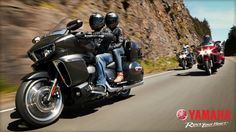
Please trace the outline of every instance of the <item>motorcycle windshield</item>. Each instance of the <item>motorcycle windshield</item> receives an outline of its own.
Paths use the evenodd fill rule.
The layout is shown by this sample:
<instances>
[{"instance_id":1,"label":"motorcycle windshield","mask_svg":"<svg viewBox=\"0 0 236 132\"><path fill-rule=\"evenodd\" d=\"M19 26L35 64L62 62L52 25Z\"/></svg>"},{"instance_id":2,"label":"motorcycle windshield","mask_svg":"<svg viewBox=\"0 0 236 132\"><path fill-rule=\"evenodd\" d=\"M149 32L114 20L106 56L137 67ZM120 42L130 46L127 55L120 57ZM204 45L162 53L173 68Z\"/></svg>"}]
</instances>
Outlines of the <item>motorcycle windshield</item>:
<instances>
[{"instance_id":1,"label":"motorcycle windshield","mask_svg":"<svg viewBox=\"0 0 236 132\"><path fill-rule=\"evenodd\" d=\"M213 46L215 44L211 42L208 43L202 43L201 46Z\"/></svg>"},{"instance_id":2,"label":"motorcycle windshield","mask_svg":"<svg viewBox=\"0 0 236 132\"><path fill-rule=\"evenodd\" d=\"M44 35L46 36L55 35L62 35L66 34L68 30L67 31L66 25L68 21L69 20L65 18L63 19L62 20L58 22L59 23L55 25L57 26L55 26L51 29L49 30L48 34Z\"/></svg>"},{"instance_id":3,"label":"motorcycle windshield","mask_svg":"<svg viewBox=\"0 0 236 132\"><path fill-rule=\"evenodd\" d=\"M210 39L212 38L207 38L205 39L204 39L201 45L202 46L212 46L214 44L212 40Z\"/></svg>"},{"instance_id":4,"label":"motorcycle windshield","mask_svg":"<svg viewBox=\"0 0 236 132\"><path fill-rule=\"evenodd\" d=\"M47 36L54 35L64 35L67 31L67 29L65 28L61 28L63 29L59 29L48 33Z\"/></svg>"},{"instance_id":5,"label":"motorcycle windshield","mask_svg":"<svg viewBox=\"0 0 236 132\"><path fill-rule=\"evenodd\" d=\"M65 18L65 19L62 20L58 22L58 24L51 29L50 29L48 33L41 37L41 40L38 42L33 46L31 48L29 51L32 52L40 49L46 46L51 44L58 39L66 34L68 31L66 27L66 25L68 21L69 20Z\"/></svg>"}]
</instances>

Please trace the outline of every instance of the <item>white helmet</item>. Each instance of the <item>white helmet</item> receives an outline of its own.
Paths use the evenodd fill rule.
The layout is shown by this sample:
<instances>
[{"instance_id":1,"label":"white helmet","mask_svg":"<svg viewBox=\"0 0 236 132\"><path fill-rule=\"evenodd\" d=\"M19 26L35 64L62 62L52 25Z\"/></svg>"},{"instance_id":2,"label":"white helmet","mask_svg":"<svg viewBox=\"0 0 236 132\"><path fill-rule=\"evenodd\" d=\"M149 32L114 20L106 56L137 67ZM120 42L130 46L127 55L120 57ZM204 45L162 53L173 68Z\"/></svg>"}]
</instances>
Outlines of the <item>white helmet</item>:
<instances>
[{"instance_id":1,"label":"white helmet","mask_svg":"<svg viewBox=\"0 0 236 132\"><path fill-rule=\"evenodd\" d=\"M183 49L185 49L189 48L189 45L185 45L184 44Z\"/></svg>"}]
</instances>

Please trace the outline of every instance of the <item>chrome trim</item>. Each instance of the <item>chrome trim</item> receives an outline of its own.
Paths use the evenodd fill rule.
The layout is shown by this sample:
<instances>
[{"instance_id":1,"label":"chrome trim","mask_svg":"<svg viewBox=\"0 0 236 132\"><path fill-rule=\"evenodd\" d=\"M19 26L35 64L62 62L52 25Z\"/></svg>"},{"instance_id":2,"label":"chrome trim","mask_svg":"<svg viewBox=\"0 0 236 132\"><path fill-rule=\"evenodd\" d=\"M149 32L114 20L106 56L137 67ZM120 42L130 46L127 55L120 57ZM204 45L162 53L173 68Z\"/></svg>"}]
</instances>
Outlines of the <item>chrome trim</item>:
<instances>
[{"instance_id":1,"label":"chrome trim","mask_svg":"<svg viewBox=\"0 0 236 132\"><path fill-rule=\"evenodd\" d=\"M92 91L90 92L96 94L102 94L100 95L104 96L108 94L104 92Z\"/></svg>"},{"instance_id":2,"label":"chrome trim","mask_svg":"<svg viewBox=\"0 0 236 132\"><path fill-rule=\"evenodd\" d=\"M127 90L132 88L135 87L139 86L144 84L144 81L142 81L131 85L125 86L124 85L122 90Z\"/></svg>"},{"instance_id":3,"label":"chrome trim","mask_svg":"<svg viewBox=\"0 0 236 132\"><path fill-rule=\"evenodd\" d=\"M106 84L105 84L108 92L117 92L122 90L122 87L118 87L114 88L109 85L107 81Z\"/></svg>"},{"instance_id":4,"label":"chrome trim","mask_svg":"<svg viewBox=\"0 0 236 132\"><path fill-rule=\"evenodd\" d=\"M82 55L77 54L73 54L71 55L67 55L60 58L58 58L66 61L66 62L70 62L80 60L82 59Z\"/></svg>"},{"instance_id":5,"label":"chrome trim","mask_svg":"<svg viewBox=\"0 0 236 132\"><path fill-rule=\"evenodd\" d=\"M106 82L107 90L109 92L118 92L123 90L127 90L135 87L138 86L142 85L144 82L145 81L143 81L130 85L119 87L114 88L112 87Z\"/></svg>"},{"instance_id":6,"label":"chrome trim","mask_svg":"<svg viewBox=\"0 0 236 132\"><path fill-rule=\"evenodd\" d=\"M58 64L61 63L65 66L63 62L59 60L55 60L54 62L53 60L53 63L60 75L64 83L68 88L70 85L68 85L65 81L64 77L60 71L58 67ZM69 74L67 75L69 75L70 84L72 84L71 78ZM67 72L68 73L68 71L66 67L65 68Z\"/></svg>"},{"instance_id":7,"label":"chrome trim","mask_svg":"<svg viewBox=\"0 0 236 132\"><path fill-rule=\"evenodd\" d=\"M90 65L87 67L87 70L90 75L91 74L95 73L96 71L95 67Z\"/></svg>"},{"instance_id":8,"label":"chrome trim","mask_svg":"<svg viewBox=\"0 0 236 132\"><path fill-rule=\"evenodd\" d=\"M36 62L37 60L38 62L38 59L33 51L31 54L34 58Z\"/></svg>"},{"instance_id":9,"label":"chrome trim","mask_svg":"<svg viewBox=\"0 0 236 132\"><path fill-rule=\"evenodd\" d=\"M88 85L88 82L85 82L81 84L76 86L77 87L81 89Z\"/></svg>"}]
</instances>

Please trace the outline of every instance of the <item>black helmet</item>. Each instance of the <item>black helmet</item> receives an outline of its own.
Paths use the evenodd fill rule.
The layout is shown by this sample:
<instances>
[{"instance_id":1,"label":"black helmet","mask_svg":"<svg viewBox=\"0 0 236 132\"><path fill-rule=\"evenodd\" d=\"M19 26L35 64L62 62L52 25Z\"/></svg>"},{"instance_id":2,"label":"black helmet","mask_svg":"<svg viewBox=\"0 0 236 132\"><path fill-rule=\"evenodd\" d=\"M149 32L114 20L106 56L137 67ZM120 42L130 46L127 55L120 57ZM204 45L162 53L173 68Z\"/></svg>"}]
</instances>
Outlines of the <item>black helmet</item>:
<instances>
[{"instance_id":1,"label":"black helmet","mask_svg":"<svg viewBox=\"0 0 236 132\"><path fill-rule=\"evenodd\" d=\"M113 12L110 12L106 14L105 20L106 26L112 29L116 27L118 24L119 18L117 14Z\"/></svg>"},{"instance_id":2,"label":"black helmet","mask_svg":"<svg viewBox=\"0 0 236 132\"><path fill-rule=\"evenodd\" d=\"M105 23L104 20L104 16L98 13L94 13L90 16L89 21L89 23L92 30L99 30L104 27Z\"/></svg>"}]
</instances>

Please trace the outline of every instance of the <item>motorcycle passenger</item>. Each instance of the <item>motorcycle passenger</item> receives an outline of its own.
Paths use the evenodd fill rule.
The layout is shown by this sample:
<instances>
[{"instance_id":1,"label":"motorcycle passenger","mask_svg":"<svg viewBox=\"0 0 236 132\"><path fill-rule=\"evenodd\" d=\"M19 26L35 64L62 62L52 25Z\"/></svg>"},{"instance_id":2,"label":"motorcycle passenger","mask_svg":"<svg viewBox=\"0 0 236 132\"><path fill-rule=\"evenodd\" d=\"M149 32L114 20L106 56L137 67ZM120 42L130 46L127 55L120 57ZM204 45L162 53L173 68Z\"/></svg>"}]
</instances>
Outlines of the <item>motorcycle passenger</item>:
<instances>
[{"instance_id":1,"label":"motorcycle passenger","mask_svg":"<svg viewBox=\"0 0 236 132\"><path fill-rule=\"evenodd\" d=\"M121 28L119 26L118 28L119 18L117 14L113 12L110 12L106 14L105 19L106 26L110 29L113 34L114 35L116 36L116 40L110 45L109 50L112 50L116 63L116 67L117 75L115 80L113 81L116 83L120 82L124 80L124 77L122 65L122 61L121 54L122 56L125 52L124 51L123 44L122 46L124 39L123 32Z\"/></svg>"},{"instance_id":2,"label":"motorcycle passenger","mask_svg":"<svg viewBox=\"0 0 236 132\"><path fill-rule=\"evenodd\" d=\"M108 53L109 44L103 40L101 39L96 39L94 40L97 46L98 46L97 50L96 61L96 68L97 74L96 87L92 90L96 91L103 92L105 91L106 78L105 69L107 64L112 62L113 60L112 54ZM108 32L110 32L106 30L108 29L103 29L103 28L105 25L105 21L104 16L98 13L95 13L91 15L89 19L89 23L92 30L94 30L93 34L98 34Z\"/></svg>"}]
</instances>

